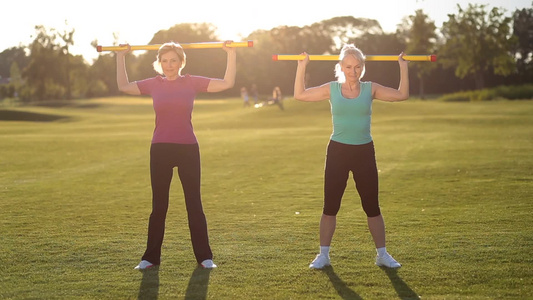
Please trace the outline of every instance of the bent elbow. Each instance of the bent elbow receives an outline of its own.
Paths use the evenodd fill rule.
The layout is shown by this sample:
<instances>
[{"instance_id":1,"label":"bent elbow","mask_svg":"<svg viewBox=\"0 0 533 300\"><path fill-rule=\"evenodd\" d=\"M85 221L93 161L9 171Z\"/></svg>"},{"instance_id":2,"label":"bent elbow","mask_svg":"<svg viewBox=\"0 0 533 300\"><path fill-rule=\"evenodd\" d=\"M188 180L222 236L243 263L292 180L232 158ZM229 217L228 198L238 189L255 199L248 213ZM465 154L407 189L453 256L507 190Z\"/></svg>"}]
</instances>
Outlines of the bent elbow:
<instances>
[{"instance_id":1,"label":"bent elbow","mask_svg":"<svg viewBox=\"0 0 533 300\"><path fill-rule=\"evenodd\" d=\"M230 89L234 87L234 82L225 82L224 84L220 86L220 90L218 91L224 91Z\"/></svg>"},{"instance_id":2,"label":"bent elbow","mask_svg":"<svg viewBox=\"0 0 533 300\"><path fill-rule=\"evenodd\" d=\"M132 94L132 91L126 86L119 86L118 89L120 92L128 94Z\"/></svg>"},{"instance_id":3,"label":"bent elbow","mask_svg":"<svg viewBox=\"0 0 533 300\"><path fill-rule=\"evenodd\" d=\"M133 95L139 95L140 93L135 87L128 85L119 85L118 88L119 91L126 94Z\"/></svg>"},{"instance_id":4,"label":"bent elbow","mask_svg":"<svg viewBox=\"0 0 533 300\"><path fill-rule=\"evenodd\" d=\"M294 99L299 101L303 101L305 100L304 97L303 93L295 92L293 95Z\"/></svg>"},{"instance_id":5,"label":"bent elbow","mask_svg":"<svg viewBox=\"0 0 533 300\"><path fill-rule=\"evenodd\" d=\"M400 92L397 96L395 100L394 98L394 101L404 101L408 99L410 95L409 92L410 91L402 91L404 92Z\"/></svg>"}]
</instances>

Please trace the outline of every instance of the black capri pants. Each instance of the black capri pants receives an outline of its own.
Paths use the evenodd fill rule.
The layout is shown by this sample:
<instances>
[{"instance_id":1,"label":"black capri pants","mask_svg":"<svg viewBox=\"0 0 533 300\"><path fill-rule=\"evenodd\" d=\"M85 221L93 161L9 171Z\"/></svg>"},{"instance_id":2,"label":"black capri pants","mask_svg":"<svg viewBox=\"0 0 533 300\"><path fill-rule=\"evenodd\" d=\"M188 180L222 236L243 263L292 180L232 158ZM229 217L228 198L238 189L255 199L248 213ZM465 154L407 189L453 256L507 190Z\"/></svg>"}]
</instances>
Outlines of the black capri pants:
<instances>
[{"instance_id":1,"label":"black capri pants","mask_svg":"<svg viewBox=\"0 0 533 300\"><path fill-rule=\"evenodd\" d=\"M330 140L327 149L325 168L324 201L323 214L331 216L337 215L346 186L350 170L354 179L356 188L360 197L362 206L364 211L369 218L381 215L378 198L378 175L376 163L374 146L373 142L361 145L352 145L340 143Z\"/></svg>"},{"instance_id":2,"label":"black capri pants","mask_svg":"<svg viewBox=\"0 0 533 300\"><path fill-rule=\"evenodd\" d=\"M204 260L213 258L209 243L206 218L202 206L200 190L201 169L199 148L198 144L186 144L156 143L151 145L150 152L150 168L152 191L152 211L149 219L147 248L142 258L156 265L160 264L161 250L165 228L165 222L169 204L169 193L174 167L178 167L178 173L184 194L191 240L196 260L200 263Z\"/></svg>"}]
</instances>

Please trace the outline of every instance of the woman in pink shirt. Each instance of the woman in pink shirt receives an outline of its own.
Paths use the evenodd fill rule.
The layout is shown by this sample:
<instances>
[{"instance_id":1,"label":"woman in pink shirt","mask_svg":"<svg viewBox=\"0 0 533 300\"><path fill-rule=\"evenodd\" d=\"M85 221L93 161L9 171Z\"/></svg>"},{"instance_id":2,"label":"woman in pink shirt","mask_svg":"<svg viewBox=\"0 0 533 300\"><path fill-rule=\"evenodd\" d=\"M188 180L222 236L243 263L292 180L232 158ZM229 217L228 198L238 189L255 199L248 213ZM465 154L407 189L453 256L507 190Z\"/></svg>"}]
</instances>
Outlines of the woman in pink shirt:
<instances>
[{"instance_id":1,"label":"woman in pink shirt","mask_svg":"<svg viewBox=\"0 0 533 300\"><path fill-rule=\"evenodd\" d=\"M216 268L209 243L206 219L201 202L200 185L201 172L199 148L191 120L194 101L196 94L202 92L218 92L234 87L236 71L236 53L235 48L228 47L225 41L223 49L227 54L227 65L225 74L223 79L218 79L189 75L181 75L181 71L186 63L186 56L180 44L170 43L163 44L158 51L157 59L154 63L154 69L163 76L158 76L134 82L129 82L125 66L125 56L131 49L117 52L117 82L119 90L125 93L133 95L148 95L152 96L156 122L150 152L150 170L152 190L152 211L149 219L147 247L141 261L135 268L141 270L160 264L161 250L164 235L166 214L168 209L170 184L172 179L174 166L178 168L178 174L183 188L193 249L197 261L203 268Z\"/></svg>"}]
</instances>

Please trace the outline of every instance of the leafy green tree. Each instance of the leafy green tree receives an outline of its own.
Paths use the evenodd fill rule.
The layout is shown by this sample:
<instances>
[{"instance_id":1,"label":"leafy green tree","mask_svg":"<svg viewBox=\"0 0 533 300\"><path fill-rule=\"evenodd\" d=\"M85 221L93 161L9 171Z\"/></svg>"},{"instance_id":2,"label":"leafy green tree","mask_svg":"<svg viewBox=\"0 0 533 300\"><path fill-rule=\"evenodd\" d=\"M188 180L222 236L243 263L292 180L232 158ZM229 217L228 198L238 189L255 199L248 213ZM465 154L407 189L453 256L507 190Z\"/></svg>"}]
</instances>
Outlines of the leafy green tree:
<instances>
[{"instance_id":1,"label":"leafy green tree","mask_svg":"<svg viewBox=\"0 0 533 300\"><path fill-rule=\"evenodd\" d=\"M36 100L40 101L70 99L72 96L83 97L87 94L87 81L88 67L81 56L73 56L68 51L68 46L73 44L73 38L74 30L67 32L62 36L53 28L49 30L43 26L41 25L35 27L37 33L35 39L29 47L30 53L28 66L23 71L22 75L25 80L25 86L21 94L23 100L27 101ZM64 45L57 41L58 37L64 40Z\"/></svg>"},{"instance_id":2,"label":"leafy green tree","mask_svg":"<svg viewBox=\"0 0 533 300\"><path fill-rule=\"evenodd\" d=\"M114 54L108 53L99 55L97 59L94 61L89 70L89 78L87 96L92 97L97 97L107 95L117 95L118 91L116 77L116 67L115 58Z\"/></svg>"},{"instance_id":3,"label":"leafy green tree","mask_svg":"<svg viewBox=\"0 0 533 300\"><path fill-rule=\"evenodd\" d=\"M23 72L23 76L26 80L27 85L27 89L23 95L26 101L33 100L43 101L53 99L62 99L65 94L65 87L61 84L62 76L61 68L58 67L60 47L55 41L57 36L54 31L48 31L44 26L40 25L35 27L37 34L35 39L30 46L30 60L28 66Z\"/></svg>"},{"instance_id":4,"label":"leafy green tree","mask_svg":"<svg viewBox=\"0 0 533 300\"><path fill-rule=\"evenodd\" d=\"M68 100L72 100L71 79L71 68L69 46L74 45L73 35L74 37L75 28L70 31L65 31L59 35L65 44L60 48L61 53L64 58L65 62L65 73L66 97ZM66 20L65 22L66 26L67 24Z\"/></svg>"},{"instance_id":5,"label":"leafy green tree","mask_svg":"<svg viewBox=\"0 0 533 300\"><path fill-rule=\"evenodd\" d=\"M514 52L517 54L517 68L523 83L529 83L533 82L533 7L531 8L524 8L521 10L516 10L513 15L513 33L517 38L517 44Z\"/></svg>"},{"instance_id":6,"label":"leafy green tree","mask_svg":"<svg viewBox=\"0 0 533 300\"><path fill-rule=\"evenodd\" d=\"M29 59L23 46L15 47L6 49L0 53L0 77L6 78L10 76L10 70L14 62L16 62L18 66L21 70L25 68L28 65Z\"/></svg>"},{"instance_id":7,"label":"leafy green tree","mask_svg":"<svg viewBox=\"0 0 533 300\"><path fill-rule=\"evenodd\" d=\"M77 98L77 99L86 97L89 93L90 88L91 88L90 84L89 71L89 67L82 56L78 55L75 56L69 55L68 61L69 67L65 69L68 70L69 76L68 74L69 81L64 83L66 85L70 87L71 94L70 95L70 99ZM66 96L67 100L69 96L67 92Z\"/></svg>"},{"instance_id":8,"label":"leafy green tree","mask_svg":"<svg viewBox=\"0 0 533 300\"><path fill-rule=\"evenodd\" d=\"M511 32L511 24L512 18L504 16L504 13L494 6L488 13L485 9L488 5L475 5L469 4L468 8L464 10L458 5L458 13L448 15L449 20L443 23L442 32L446 43L441 48L439 59L445 67L455 67L455 75L461 79L469 75L474 75L476 89L482 89L484 85L484 73L491 69L495 74L507 76L515 70L515 60L511 53L515 39Z\"/></svg>"},{"instance_id":9,"label":"leafy green tree","mask_svg":"<svg viewBox=\"0 0 533 300\"><path fill-rule=\"evenodd\" d=\"M13 91L13 95L10 96L17 98L18 98L18 94L21 86L22 86L22 78L21 71L16 61L13 61L13 62L10 69L10 81L9 85L12 87Z\"/></svg>"},{"instance_id":10,"label":"leafy green tree","mask_svg":"<svg viewBox=\"0 0 533 300\"><path fill-rule=\"evenodd\" d=\"M437 36L435 23L421 10L416 10L415 15L411 15L403 19L402 24L398 27L397 34L403 36L406 41L406 48L405 52L408 54L431 54L435 53L436 49ZM421 99L425 99L425 79L435 68L437 64L431 63L411 63L411 68L419 81L419 95Z\"/></svg>"}]
</instances>

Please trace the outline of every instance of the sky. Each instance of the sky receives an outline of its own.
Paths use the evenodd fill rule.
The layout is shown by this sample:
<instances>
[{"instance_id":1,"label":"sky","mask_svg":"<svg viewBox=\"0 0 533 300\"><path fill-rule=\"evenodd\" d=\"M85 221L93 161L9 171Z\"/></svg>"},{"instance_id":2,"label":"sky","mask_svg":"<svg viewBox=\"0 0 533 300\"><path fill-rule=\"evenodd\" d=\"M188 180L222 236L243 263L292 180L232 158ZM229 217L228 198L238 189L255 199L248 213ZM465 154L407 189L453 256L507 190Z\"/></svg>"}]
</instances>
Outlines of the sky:
<instances>
[{"instance_id":1,"label":"sky","mask_svg":"<svg viewBox=\"0 0 533 300\"><path fill-rule=\"evenodd\" d=\"M108 46L113 44L115 34L119 42L135 45L143 45L148 43L155 33L181 23L213 23L218 29L218 34L221 40L241 41L250 33L259 29L269 30L278 26L303 26L340 16L350 16L377 20L385 32L393 33L403 18L414 14L417 9L422 9L439 29L448 18L448 14L457 13L457 4L466 9L469 3L476 4L486 4L489 8L497 7L506 9L509 16L517 9L533 7L533 0L380 0L362 1L350 0L322 1L299 1L277 0L260 1L246 0L195 0L189 1L169 0L143 1L100 0L82 1L60 0L29 0L25 1L9 0L1 4L3 13L0 19L0 52L11 47L30 44L35 38L35 25L43 25L47 28L54 28L61 32L74 30L74 45L70 48L72 54L81 55L90 62L99 55L91 45L92 41L97 40L99 45Z\"/></svg>"}]
</instances>

